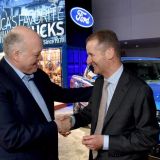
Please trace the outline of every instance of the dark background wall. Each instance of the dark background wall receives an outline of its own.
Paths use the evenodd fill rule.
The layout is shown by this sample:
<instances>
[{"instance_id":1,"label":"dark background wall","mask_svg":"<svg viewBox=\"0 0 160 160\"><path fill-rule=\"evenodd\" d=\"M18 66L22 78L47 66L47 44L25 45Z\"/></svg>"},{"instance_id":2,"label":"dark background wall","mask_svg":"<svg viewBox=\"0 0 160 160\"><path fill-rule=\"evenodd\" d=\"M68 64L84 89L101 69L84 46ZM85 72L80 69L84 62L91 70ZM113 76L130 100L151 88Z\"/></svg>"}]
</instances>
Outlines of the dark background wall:
<instances>
[{"instance_id":1,"label":"dark background wall","mask_svg":"<svg viewBox=\"0 0 160 160\"><path fill-rule=\"evenodd\" d=\"M127 55L133 55L135 54L141 56L151 56L160 57L160 1L158 0L101 0L101 2L100 2L96 0L92 0L92 10L95 21L94 28L93 26L94 31L96 31L102 29L110 29L114 30L117 34L120 41L122 41L123 46ZM131 43L132 45L129 44Z\"/></svg>"},{"instance_id":2,"label":"dark background wall","mask_svg":"<svg viewBox=\"0 0 160 160\"><path fill-rule=\"evenodd\" d=\"M92 10L91 0L69 0L67 1L66 2L66 29L67 35L66 40L67 38L67 44L68 46L77 47L85 48L85 41L88 36L92 33L92 29L91 27L89 28L84 28L80 26L79 26L73 22L73 21L70 16L70 10L74 7L81 7L89 11L90 13Z\"/></svg>"},{"instance_id":3,"label":"dark background wall","mask_svg":"<svg viewBox=\"0 0 160 160\"><path fill-rule=\"evenodd\" d=\"M109 28L114 30L118 35L120 40L140 39L160 37L160 1L158 0L101 0L101 2L100 2L96 0L92 0L93 11L93 15L95 19L94 31L103 28Z\"/></svg>"}]
</instances>

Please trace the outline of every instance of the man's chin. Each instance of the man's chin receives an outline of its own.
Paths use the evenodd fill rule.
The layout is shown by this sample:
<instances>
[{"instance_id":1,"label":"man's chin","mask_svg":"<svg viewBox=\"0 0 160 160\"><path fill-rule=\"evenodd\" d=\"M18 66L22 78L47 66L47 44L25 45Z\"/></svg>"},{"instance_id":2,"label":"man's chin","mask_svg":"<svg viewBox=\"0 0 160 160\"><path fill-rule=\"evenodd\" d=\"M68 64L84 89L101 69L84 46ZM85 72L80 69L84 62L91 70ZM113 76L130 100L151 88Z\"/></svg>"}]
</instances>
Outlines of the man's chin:
<instances>
[{"instance_id":1,"label":"man's chin","mask_svg":"<svg viewBox=\"0 0 160 160\"><path fill-rule=\"evenodd\" d=\"M95 70L94 69L94 74L99 74L99 72Z\"/></svg>"},{"instance_id":2,"label":"man's chin","mask_svg":"<svg viewBox=\"0 0 160 160\"><path fill-rule=\"evenodd\" d=\"M34 73L39 69L37 68L33 70L33 74Z\"/></svg>"},{"instance_id":3,"label":"man's chin","mask_svg":"<svg viewBox=\"0 0 160 160\"><path fill-rule=\"evenodd\" d=\"M39 68L36 68L32 70L31 73L31 74L35 73L38 69Z\"/></svg>"}]
</instances>

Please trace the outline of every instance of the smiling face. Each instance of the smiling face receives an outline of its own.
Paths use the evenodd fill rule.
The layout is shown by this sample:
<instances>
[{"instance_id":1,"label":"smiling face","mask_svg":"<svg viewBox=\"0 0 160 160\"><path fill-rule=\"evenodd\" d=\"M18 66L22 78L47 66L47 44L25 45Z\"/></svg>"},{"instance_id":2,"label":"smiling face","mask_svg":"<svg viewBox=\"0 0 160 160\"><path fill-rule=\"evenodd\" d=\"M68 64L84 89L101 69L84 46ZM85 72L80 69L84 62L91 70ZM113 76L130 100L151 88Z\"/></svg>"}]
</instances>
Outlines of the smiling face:
<instances>
[{"instance_id":1,"label":"smiling face","mask_svg":"<svg viewBox=\"0 0 160 160\"><path fill-rule=\"evenodd\" d=\"M41 56L42 44L41 40L37 38L33 38L35 39L31 39L30 41L26 41L25 44L26 45L23 49L18 52L17 53L16 58L17 62L16 65L17 63L17 68L21 70L23 72L27 74L31 74L37 71L38 67L38 65L39 61L43 58Z\"/></svg>"},{"instance_id":2,"label":"smiling face","mask_svg":"<svg viewBox=\"0 0 160 160\"><path fill-rule=\"evenodd\" d=\"M88 40L86 47L87 52L88 56L87 59L87 63L88 65L92 65L94 68L94 72L95 74L99 74L104 75L106 71L107 67L106 69L107 65L107 53L106 55L107 49L104 49L104 46L98 43L98 40L94 39L89 41Z\"/></svg>"},{"instance_id":3,"label":"smiling face","mask_svg":"<svg viewBox=\"0 0 160 160\"><path fill-rule=\"evenodd\" d=\"M122 65L120 58L120 47L118 39L116 35L113 31L107 30L103 30L94 33L89 36L86 41L86 48L88 56L87 59L87 63L88 65L92 65L94 68L94 73L102 75L107 78L111 76L114 72L116 72L118 68Z\"/></svg>"}]
</instances>

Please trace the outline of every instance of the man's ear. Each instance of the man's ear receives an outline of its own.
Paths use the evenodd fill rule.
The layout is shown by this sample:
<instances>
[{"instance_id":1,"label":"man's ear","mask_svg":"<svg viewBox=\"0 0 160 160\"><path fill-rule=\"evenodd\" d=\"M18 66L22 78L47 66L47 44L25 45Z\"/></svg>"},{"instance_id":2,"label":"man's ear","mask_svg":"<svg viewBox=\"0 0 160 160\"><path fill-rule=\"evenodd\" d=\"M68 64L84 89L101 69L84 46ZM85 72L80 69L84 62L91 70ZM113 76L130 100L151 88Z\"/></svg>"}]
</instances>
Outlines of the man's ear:
<instances>
[{"instance_id":1,"label":"man's ear","mask_svg":"<svg viewBox=\"0 0 160 160\"><path fill-rule=\"evenodd\" d=\"M114 56L114 48L110 47L105 51L106 58L109 60L113 58Z\"/></svg>"},{"instance_id":2,"label":"man's ear","mask_svg":"<svg viewBox=\"0 0 160 160\"><path fill-rule=\"evenodd\" d=\"M14 50L12 53L12 57L15 62L18 62L19 61L20 51L18 50Z\"/></svg>"}]
</instances>

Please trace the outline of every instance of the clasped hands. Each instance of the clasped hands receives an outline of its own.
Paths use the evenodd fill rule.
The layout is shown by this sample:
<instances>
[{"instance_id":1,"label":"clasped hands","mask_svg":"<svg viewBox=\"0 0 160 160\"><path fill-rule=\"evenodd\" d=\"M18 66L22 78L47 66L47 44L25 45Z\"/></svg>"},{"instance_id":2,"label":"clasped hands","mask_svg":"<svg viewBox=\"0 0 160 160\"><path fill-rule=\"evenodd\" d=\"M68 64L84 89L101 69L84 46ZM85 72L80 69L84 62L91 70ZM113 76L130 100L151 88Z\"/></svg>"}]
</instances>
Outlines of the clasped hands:
<instances>
[{"instance_id":1,"label":"clasped hands","mask_svg":"<svg viewBox=\"0 0 160 160\"><path fill-rule=\"evenodd\" d=\"M55 121L58 127L58 132L65 137L69 135L71 133L70 130L72 128L71 119L71 114L60 114L56 116ZM86 146L89 149L94 150L98 150L102 148L103 146L103 137L104 139L103 135L85 135L87 136L83 136L82 140L82 144Z\"/></svg>"},{"instance_id":2,"label":"clasped hands","mask_svg":"<svg viewBox=\"0 0 160 160\"><path fill-rule=\"evenodd\" d=\"M60 114L55 117L55 121L58 127L58 132L62 135L66 137L67 136L71 133L70 131L71 127L72 127L70 114Z\"/></svg>"}]
</instances>

